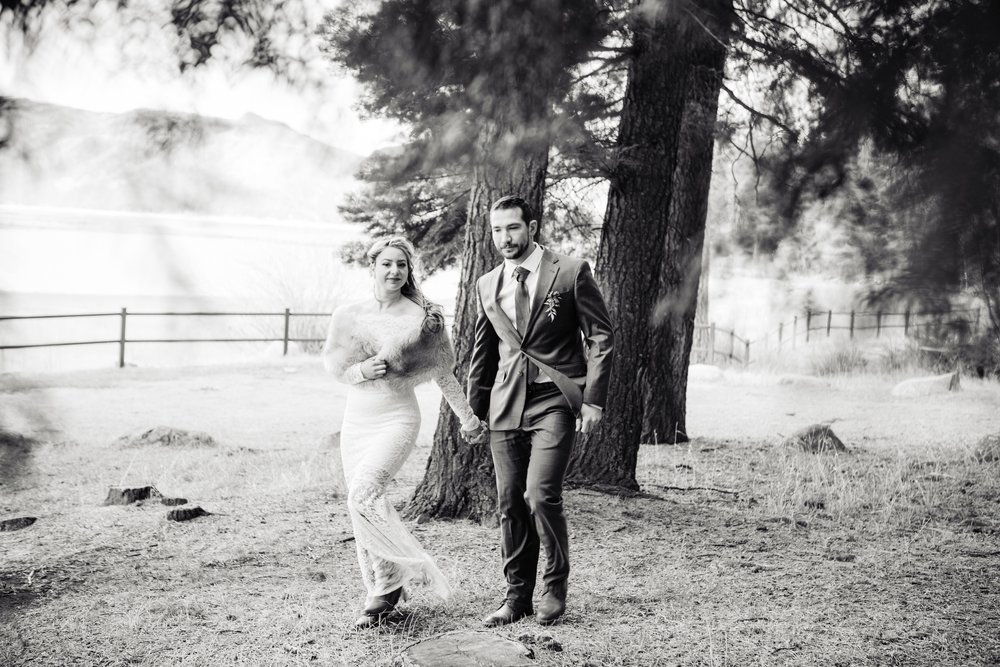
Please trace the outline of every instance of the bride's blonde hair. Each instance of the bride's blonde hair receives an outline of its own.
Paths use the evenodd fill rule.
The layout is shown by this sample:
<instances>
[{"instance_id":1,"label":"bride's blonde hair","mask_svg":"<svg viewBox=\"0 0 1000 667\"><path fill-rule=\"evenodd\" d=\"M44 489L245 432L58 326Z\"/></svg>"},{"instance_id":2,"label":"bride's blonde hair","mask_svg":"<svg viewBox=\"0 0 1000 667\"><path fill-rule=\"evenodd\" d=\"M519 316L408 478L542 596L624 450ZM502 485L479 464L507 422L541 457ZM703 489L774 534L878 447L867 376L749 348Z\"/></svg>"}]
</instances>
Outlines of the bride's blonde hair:
<instances>
[{"instance_id":1,"label":"bride's blonde hair","mask_svg":"<svg viewBox=\"0 0 1000 667\"><path fill-rule=\"evenodd\" d=\"M401 289L402 295L406 297L424 309L425 315L421 329L424 334L437 333L444 325L443 309L440 305L430 302L418 287L415 275L415 263L416 251L411 242L402 236L386 236L376 240L366 253L370 266L373 266L379 255L387 248L394 248L403 252L406 258L408 270L406 279Z\"/></svg>"}]
</instances>

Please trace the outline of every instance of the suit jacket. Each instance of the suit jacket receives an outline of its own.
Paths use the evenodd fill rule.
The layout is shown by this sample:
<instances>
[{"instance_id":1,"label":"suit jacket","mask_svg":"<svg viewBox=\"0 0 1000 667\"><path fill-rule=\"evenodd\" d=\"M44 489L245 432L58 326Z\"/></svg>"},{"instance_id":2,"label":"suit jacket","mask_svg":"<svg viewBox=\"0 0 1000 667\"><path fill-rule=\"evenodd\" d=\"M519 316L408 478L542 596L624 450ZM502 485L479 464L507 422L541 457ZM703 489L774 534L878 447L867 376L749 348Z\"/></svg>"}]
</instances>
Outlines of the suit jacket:
<instances>
[{"instance_id":1,"label":"suit jacket","mask_svg":"<svg viewBox=\"0 0 1000 667\"><path fill-rule=\"evenodd\" d=\"M604 408L606 401L613 351L613 332L609 314L587 262L545 250L538 269L538 279L524 335L520 334L498 304L497 298L503 279L504 263L482 277L477 281L478 313L468 379L469 402L477 416L488 421L491 430L510 430L519 428L526 397L527 382L526 375L529 361L537 366L557 384L575 414L579 414L583 402ZM519 351L511 361L500 356L500 338Z\"/></svg>"}]
</instances>

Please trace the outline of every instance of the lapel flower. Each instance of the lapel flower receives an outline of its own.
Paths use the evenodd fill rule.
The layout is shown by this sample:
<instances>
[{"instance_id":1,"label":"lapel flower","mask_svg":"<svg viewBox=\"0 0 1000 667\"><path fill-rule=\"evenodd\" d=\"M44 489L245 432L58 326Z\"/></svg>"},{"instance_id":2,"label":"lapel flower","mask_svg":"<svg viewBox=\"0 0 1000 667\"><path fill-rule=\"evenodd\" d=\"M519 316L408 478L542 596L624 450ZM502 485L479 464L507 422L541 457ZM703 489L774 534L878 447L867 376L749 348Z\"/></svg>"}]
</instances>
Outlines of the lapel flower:
<instances>
[{"instance_id":1,"label":"lapel flower","mask_svg":"<svg viewBox=\"0 0 1000 667\"><path fill-rule=\"evenodd\" d=\"M544 300L543 304L547 315L550 321L554 321L558 309L560 305L561 295L559 292L554 291L550 291Z\"/></svg>"}]
</instances>

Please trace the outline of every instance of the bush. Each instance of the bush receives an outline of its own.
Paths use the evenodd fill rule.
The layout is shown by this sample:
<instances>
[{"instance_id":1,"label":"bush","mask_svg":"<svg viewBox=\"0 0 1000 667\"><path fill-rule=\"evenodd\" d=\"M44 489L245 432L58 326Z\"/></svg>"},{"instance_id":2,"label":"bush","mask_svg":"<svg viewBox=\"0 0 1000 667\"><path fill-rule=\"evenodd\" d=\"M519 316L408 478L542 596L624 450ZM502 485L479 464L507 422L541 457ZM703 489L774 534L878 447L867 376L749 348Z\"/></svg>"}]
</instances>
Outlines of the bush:
<instances>
[{"instance_id":1,"label":"bush","mask_svg":"<svg viewBox=\"0 0 1000 667\"><path fill-rule=\"evenodd\" d=\"M851 346L843 348L838 348L816 354L809 361L812 373L819 376L829 376L864 371L869 364L858 347Z\"/></svg>"}]
</instances>

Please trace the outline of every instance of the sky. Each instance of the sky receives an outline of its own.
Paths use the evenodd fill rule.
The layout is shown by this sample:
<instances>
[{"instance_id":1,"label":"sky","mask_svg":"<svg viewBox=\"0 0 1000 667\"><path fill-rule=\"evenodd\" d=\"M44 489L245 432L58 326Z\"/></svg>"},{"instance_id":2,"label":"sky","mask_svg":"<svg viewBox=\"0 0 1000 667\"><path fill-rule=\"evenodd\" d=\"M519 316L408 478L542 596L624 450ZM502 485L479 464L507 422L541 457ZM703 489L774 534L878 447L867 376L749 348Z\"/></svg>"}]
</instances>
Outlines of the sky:
<instances>
[{"instance_id":1,"label":"sky","mask_svg":"<svg viewBox=\"0 0 1000 667\"><path fill-rule=\"evenodd\" d=\"M391 120L362 118L355 106L362 89L347 73L321 64L322 88L299 89L278 81L270 72L241 70L223 59L185 75L178 73L168 31L155 21L142 23L138 38L122 40L126 30L113 12L102 13L99 4L92 30L68 32L55 27L46 30L38 44L30 50L15 33L0 50L0 94L95 111L123 112L139 108L160 109L234 119L250 113L284 123L296 130L337 147L364 155L400 141L401 127Z\"/></svg>"}]
</instances>

